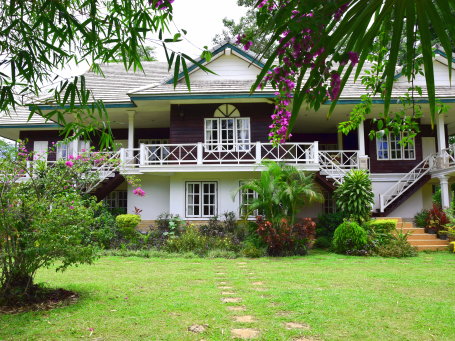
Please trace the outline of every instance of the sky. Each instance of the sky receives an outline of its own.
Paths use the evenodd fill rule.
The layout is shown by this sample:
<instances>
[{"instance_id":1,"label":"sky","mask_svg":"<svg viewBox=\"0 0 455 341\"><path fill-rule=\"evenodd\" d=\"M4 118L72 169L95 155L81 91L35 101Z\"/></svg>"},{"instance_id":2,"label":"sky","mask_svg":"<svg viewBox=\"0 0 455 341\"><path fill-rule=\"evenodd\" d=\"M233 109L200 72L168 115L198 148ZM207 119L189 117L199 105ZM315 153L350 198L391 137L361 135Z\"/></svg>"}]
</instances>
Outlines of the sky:
<instances>
[{"instance_id":1,"label":"sky","mask_svg":"<svg viewBox=\"0 0 455 341\"><path fill-rule=\"evenodd\" d=\"M176 26L187 31L187 39L192 43L186 42L182 42L174 45L176 50L189 54L191 56L199 56L202 48L206 45L210 48L213 44L212 39L217 33L221 33L224 27L222 21L225 17L237 20L245 14L247 9L237 5L237 0L176 0L173 4L174 12L174 22ZM165 61L165 55L163 49L157 48L156 53L157 60Z\"/></svg>"}]
</instances>

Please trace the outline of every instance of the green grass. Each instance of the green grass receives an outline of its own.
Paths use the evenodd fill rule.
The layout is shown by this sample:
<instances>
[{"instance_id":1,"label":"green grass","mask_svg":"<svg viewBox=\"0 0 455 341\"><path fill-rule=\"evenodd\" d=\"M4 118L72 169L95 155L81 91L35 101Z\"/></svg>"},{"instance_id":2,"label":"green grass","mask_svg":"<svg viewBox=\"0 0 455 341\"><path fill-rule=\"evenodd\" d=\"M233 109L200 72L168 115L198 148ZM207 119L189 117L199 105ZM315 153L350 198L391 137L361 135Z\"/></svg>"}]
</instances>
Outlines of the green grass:
<instances>
[{"instance_id":1,"label":"green grass","mask_svg":"<svg viewBox=\"0 0 455 341\"><path fill-rule=\"evenodd\" d=\"M421 253L419 257L404 259L350 257L320 252L316 252L306 257L270 259L207 259L112 257L103 257L92 266L73 267L63 274L48 270L40 271L37 281L79 292L81 296L79 303L49 311L0 316L0 340L68 340L86 338L104 340L231 340L230 330L243 325L232 321L232 316L240 314L228 311L221 301L221 290L217 288L217 271L226 272L225 279L247 307L246 315L253 315L258 321L250 325L260 330L260 340L292 340L300 335L325 340L455 340L455 255L447 253ZM311 326L310 330L286 330L284 322L301 322ZM194 324L208 324L208 330L202 334L189 333L186 328ZM255 291L250 283L255 281L262 281L268 290L264 292ZM238 262L247 262L246 269L240 268ZM94 328L91 338L89 328ZM220 265L225 270L217 270Z\"/></svg>"}]
</instances>

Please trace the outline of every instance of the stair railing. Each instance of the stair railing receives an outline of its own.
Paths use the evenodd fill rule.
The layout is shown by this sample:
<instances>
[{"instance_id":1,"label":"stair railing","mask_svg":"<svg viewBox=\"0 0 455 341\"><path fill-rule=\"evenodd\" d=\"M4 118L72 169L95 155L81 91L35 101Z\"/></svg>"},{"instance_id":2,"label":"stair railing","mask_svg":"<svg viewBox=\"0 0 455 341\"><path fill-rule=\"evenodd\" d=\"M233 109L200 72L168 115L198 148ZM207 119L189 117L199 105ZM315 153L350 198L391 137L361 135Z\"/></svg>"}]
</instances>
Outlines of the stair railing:
<instances>
[{"instance_id":1,"label":"stair railing","mask_svg":"<svg viewBox=\"0 0 455 341\"><path fill-rule=\"evenodd\" d=\"M120 151L118 151L108 156L110 157L103 158L103 160L95 164L92 171L100 176L96 180L85 189L85 192L88 193L92 192L95 189L107 178L113 175L118 171L120 164Z\"/></svg>"},{"instance_id":2,"label":"stair railing","mask_svg":"<svg viewBox=\"0 0 455 341\"><path fill-rule=\"evenodd\" d=\"M333 179L337 185L342 184L344 177L347 173L347 170L340 167L326 152L320 151L319 154L319 160L320 170L321 174Z\"/></svg>"},{"instance_id":3,"label":"stair railing","mask_svg":"<svg viewBox=\"0 0 455 341\"><path fill-rule=\"evenodd\" d=\"M433 168L435 164L436 158L438 154L430 154L417 165L409 172L405 175L397 182L386 191L379 195L380 203L380 211L381 213L404 193L416 183L424 176L428 174Z\"/></svg>"}]
</instances>

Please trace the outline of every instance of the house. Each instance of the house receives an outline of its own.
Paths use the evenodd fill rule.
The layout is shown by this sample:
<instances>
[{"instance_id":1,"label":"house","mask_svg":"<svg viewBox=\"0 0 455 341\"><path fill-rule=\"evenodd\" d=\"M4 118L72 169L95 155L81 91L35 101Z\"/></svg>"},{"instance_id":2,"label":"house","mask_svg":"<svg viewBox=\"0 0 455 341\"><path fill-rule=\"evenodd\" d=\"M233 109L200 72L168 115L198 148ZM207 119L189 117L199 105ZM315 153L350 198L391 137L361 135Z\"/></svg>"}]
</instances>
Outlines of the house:
<instances>
[{"instance_id":1,"label":"house","mask_svg":"<svg viewBox=\"0 0 455 341\"><path fill-rule=\"evenodd\" d=\"M338 123L344 121L365 90L361 84L350 79L331 118L327 120L328 102L317 113L302 107L291 141L276 147L267 141L275 91L269 86L250 95L250 88L263 64L252 55L227 42L213 50L213 58L207 66L217 74L208 74L194 65L190 67L191 93L187 88L182 74L176 87L172 83L173 74L169 73L165 62L144 62L145 73L126 72L121 64L108 64L103 67L105 78L91 73L86 74L87 87L92 90L95 97L104 101L110 118L115 140L121 148L110 156L123 160L120 173L105 174L106 178L93 190L100 199L105 199L111 207L130 212L136 207L142 209L142 218L146 221L155 220L162 212L171 212L191 221L203 221L230 210L238 213L243 201L255 193L237 194L239 184L258 175L262 160L275 160L293 164L302 170L314 172L316 181L324 192L326 199L325 203L306 208L301 215L315 217L320 213L334 211L332 192L350 169L366 169L370 171L375 195L374 213L378 215L411 218L420 210L431 206L431 198L435 185L441 185L443 205L449 206L449 185L455 172L455 157L452 149L448 148L448 135L455 133L455 88L450 86L446 58L442 51L437 51L434 61L437 98L452 106L446 114L439 115L435 128L430 125L428 102L425 93L425 79L420 75L415 82L424 86L423 96L418 98L426 114L420 121L421 131L415 139L414 144L403 147L397 143L402 137L390 135L375 140L368 137L372 118L365 121L357 130L345 136L337 132ZM11 117L0 117L0 136L14 140L26 140L30 150L46 152L52 144L61 140L58 124L35 116L28 122L28 110L22 109ZM97 144L96 138L92 141L73 141L70 146L59 145L56 152L47 154L47 160L52 161ZM407 90L409 83L398 75L398 79L394 85L392 110L400 107L399 99ZM141 181L141 186L147 193L145 197L133 196L132 189L124 180L124 174L135 174ZM372 117L377 117L384 106L378 97L374 102ZM54 107L42 105L44 111Z\"/></svg>"}]
</instances>

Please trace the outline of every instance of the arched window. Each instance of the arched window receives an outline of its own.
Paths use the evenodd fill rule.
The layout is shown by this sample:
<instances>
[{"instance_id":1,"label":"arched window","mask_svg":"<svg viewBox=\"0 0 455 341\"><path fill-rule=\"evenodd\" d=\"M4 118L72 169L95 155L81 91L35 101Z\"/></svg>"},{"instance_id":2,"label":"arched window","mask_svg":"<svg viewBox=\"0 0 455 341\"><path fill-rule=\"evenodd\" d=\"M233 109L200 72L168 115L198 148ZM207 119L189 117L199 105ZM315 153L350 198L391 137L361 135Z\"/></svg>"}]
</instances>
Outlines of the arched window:
<instances>
[{"instance_id":1,"label":"arched window","mask_svg":"<svg viewBox=\"0 0 455 341\"><path fill-rule=\"evenodd\" d=\"M248 151L252 148L250 136L250 118L246 117L241 118L239 110L233 104L222 104L214 111L214 118L209 118L205 119L205 147L207 151Z\"/></svg>"}]
</instances>

